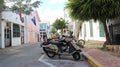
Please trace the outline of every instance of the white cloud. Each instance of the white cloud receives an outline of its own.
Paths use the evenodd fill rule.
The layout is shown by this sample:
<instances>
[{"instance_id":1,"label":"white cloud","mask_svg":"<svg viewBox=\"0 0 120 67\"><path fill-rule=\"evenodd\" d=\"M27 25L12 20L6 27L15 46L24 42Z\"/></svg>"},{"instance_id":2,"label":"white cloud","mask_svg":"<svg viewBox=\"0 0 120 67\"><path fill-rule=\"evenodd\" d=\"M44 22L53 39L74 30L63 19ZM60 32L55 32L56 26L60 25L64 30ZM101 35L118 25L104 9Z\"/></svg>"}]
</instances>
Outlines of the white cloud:
<instances>
[{"instance_id":1,"label":"white cloud","mask_svg":"<svg viewBox=\"0 0 120 67\"><path fill-rule=\"evenodd\" d=\"M46 3L51 6L49 8L49 5L48 7L44 6L46 7L40 7L38 10L41 21L49 21L51 25L55 20L56 19L62 17L63 19L64 15L64 9L63 11L64 7L62 9L60 5L60 9L57 5L57 9L55 6L52 6L51 5L55 4L53 5L60 4L64 5L65 2L67 2L67 0L47 0L48 2ZM56 8L54 9L53 7L54 7Z\"/></svg>"},{"instance_id":2,"label":"white cloud","mask_svg":"<svg viewBox=\"0 0 120 67\"><path fill-rule=\"evenodd\" d=\"M38 10L41 21L49 21L51 25L55 20L57 18L64 17L64 13L62 9L58 9L60 8L54 10L54 11L48 8L47 9L41 8Z\"/></svg>"}]
</instances>

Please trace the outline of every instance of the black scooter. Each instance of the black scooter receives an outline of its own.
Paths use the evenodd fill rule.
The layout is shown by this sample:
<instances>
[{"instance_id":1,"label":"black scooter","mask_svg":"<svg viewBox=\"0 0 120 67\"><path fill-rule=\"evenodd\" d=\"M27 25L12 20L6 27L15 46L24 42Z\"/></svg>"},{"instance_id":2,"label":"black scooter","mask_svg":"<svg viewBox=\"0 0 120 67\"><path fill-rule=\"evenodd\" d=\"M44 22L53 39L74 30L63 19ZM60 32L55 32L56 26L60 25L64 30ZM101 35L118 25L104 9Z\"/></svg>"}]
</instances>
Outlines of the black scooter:
<instances>
[{"instance_id":1,"label":"black scooter","mask_svg":"<svg viewBox=\"0 0 120 67\"><path fill-rule=\"evenodd\" d=\"M65 39L63 42L59 41L57 42L53 42L53 40L51 39L47 39L47 41L43 42L41 45L42 48L43 46L43 49L46 54L49 58L52 58L56 56L54 55L58 55L60 59L60 55L67 55L65 54L70 55L72 55L74 59L75 60L79 60L81 58L80 54L81 50L79 49L78 49L77 45L73 44L72 45L72 41L69 41L69 44L65 42L64 43ZM62 45L61 48L62 48L62 52L60 52L60 47L59 49L58 45Z\"/></svg>"}]
</instances>

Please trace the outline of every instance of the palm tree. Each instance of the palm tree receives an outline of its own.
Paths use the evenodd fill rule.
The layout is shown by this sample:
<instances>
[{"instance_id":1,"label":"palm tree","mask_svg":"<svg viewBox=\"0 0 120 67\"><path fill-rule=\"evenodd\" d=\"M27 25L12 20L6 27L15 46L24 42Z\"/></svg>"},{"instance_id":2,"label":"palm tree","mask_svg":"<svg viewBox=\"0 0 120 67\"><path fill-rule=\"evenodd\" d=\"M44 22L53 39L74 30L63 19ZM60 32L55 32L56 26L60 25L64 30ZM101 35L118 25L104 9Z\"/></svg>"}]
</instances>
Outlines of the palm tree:
<instances>
[{"instance_id":1,"label":"palm tree","mask_svg":"<svg viewBox=\"0 0 120 67\"><path fill-rule=\"evenodd\" d=\"M120 0L69 0L66 6L66 8L70 9L69 10L69 13L72 18L76 20L82 20L84 21L94 19L94 20L98 20L102 22L104 26L105 36L106 34L106 40L107 44L110 44L111 41L110 40L109 31L108 33L107 24L106 26L107 22L106 21L110 19L113 19L120 16Z\"/></svg>"}]
</instances>

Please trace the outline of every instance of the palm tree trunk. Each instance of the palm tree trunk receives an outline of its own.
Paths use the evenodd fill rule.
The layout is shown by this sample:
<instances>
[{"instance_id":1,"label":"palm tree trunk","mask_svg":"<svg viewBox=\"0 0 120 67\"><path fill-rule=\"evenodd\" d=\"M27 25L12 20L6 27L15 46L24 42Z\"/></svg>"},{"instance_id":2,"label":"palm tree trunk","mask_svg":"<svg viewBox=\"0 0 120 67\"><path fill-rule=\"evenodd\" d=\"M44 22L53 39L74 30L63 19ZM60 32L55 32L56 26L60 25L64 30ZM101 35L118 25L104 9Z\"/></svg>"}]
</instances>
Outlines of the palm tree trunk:
<instances>
[{"instance_id":1,"label":"palm tree trunk","mask_svg":"<svg viewBox=\"0 0 120 67\"><path fill-rule=\"evenodd\" d=\"M79 37L79 36L81 29L82 24L80 20L79 22L76 22L75 25L76 29L75 34L76 39L77 38L78 41Z\"/></svg>"},{"instance_id":2,"label":"palm tree trunk","mask_svg":"<svg viewBox=\"0 0 120 67\"><path fill-rule=\"evenodd\" d=\"M103 23L105 33L106 37L106 44L103 45L106 45L111 44L110 35L108 31L107 24L106 25L106 20L104 20Z\"/></svg>"}]
</instances>

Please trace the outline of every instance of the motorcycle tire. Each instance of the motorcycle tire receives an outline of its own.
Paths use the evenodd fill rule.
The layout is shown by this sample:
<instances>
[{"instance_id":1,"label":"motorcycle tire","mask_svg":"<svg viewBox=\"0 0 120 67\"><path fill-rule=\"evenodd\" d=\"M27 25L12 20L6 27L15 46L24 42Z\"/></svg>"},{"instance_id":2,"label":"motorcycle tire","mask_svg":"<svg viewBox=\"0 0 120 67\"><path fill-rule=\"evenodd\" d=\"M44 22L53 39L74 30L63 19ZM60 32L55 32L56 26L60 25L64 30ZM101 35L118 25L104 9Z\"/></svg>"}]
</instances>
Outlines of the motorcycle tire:
<instances>
[{"instance_id":1,"label":"motorcycle tire","mask_svg":"<svg viewBox=\"0 0 120 67\"><path fill-rule=\"evenodd\" d=\"M56 57L55 56L55 52L50 51L46 51L47 56L50 58Z\"/></svg>"},{"instance_id":2,"label":"motorcycle tire","mask_svg":"<svg viewBox=\"0 0 120 67\"><path fill-rule=\"evenodd\" d=\"M73 53L72 55L75 61L76 59L76 61L80 60L80 53L78 52Z\"/></svg>"},{"instance_id":3,"label":"motorcycle tire","mask_svg":"<svg viewBox=\"0 0 120 67\"><path fill-rule=\"evenodd\" d=\"M55 52L49 51L48 52L44 46L43 49L46 54L49 58L51 58L55 57Z\"/></svg>"}]
</instances>

